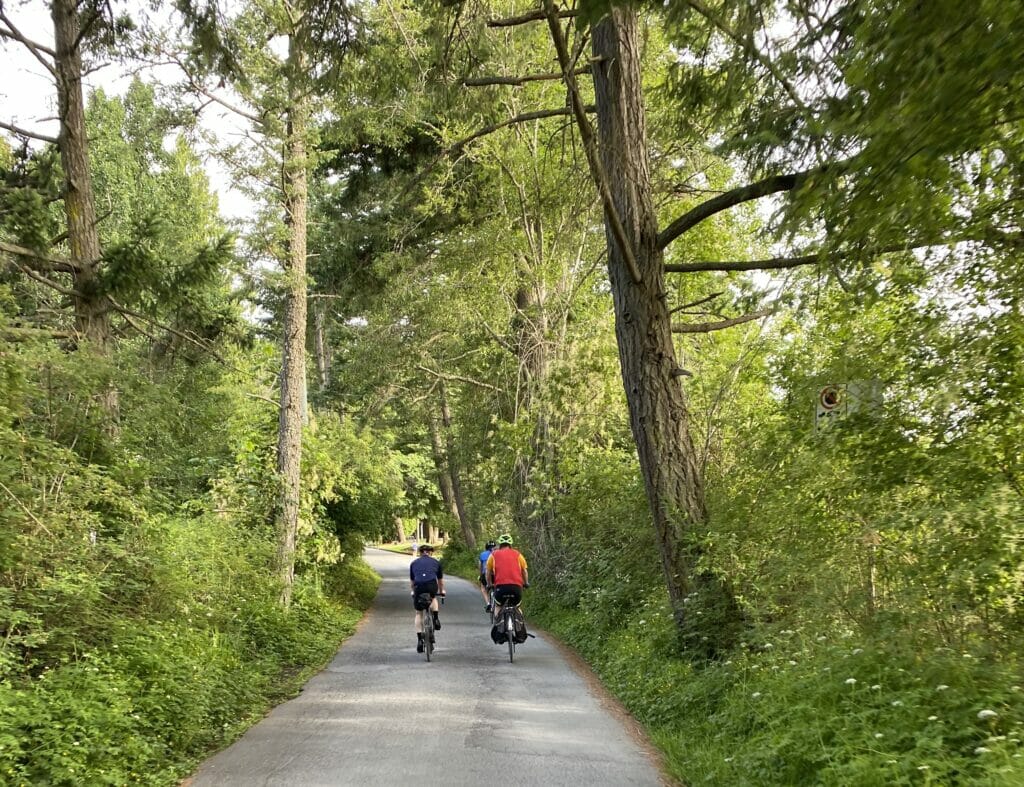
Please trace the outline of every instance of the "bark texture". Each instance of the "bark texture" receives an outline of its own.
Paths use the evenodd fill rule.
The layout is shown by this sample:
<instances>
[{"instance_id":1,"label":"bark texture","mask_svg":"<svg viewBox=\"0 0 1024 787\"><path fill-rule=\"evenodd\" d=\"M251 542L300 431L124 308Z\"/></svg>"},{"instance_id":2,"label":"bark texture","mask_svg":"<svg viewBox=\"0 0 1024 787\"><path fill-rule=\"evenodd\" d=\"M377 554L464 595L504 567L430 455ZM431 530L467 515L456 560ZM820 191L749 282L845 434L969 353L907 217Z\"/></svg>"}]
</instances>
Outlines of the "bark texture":
<instances>
[{"instance_id":1,"label":"bark texture","mask_svg":"<svg viewBox=\"0 0 1024 787\"><path fill-rule=\"evenodd\" d=\"M703 480L690 431L690 417L675 355L663 273L663 255L658 242L657 219L652 201L645 118L641 87L641 56L636 13L630 8L614 8L593 30L594 75L600 155L612 204L630 249L623 249L610 220L606 222L609 274L613 296L619 354L630 418L675 620L687 646L712 652L725 645L739 613L730 593L712 577L697 571L699 553L694 537L706 520ZM688 610L699 608L707 614L706 621L689 620ZM640 280L632 275L627 256L631 251Z\"/></svg>"},{"instance_id":2,"label":"bark texture","mask_svg":"<svg viewBox=\"0 0 1024 787\"><path fill-rule=\"evenodd\" d=\"M109 302L98 292L97 266L101 253L93 190L90 173L83 93L78 4L73 0L54 0L50 6L55 38L55 66L60 126L58 142L65 179L64 203L67 222L67 232L72 258L80 263L74 270L74 303L76 328L78 335L104 354L109 350L110 332Z\"/></svg>"},{"instance_id":3,"label":"bark texture","mask_svg":"<svg viewBox=\"0 0 1024 787\"><path fill-rule=\"evenodd\" d=\"M455 520L459 523L463 538L468 548L475 551L477 547L477 530L465 504L458 464L455 458L456 454L452 426L452 418L445 387L442 381L439 388L440 400L441 424L444 439L442 445L441 436L437 434L436 425L431 418L432 438L434 442L435 460L438 464L442 495Z\"/></svg>"},{"instance_id":4,"label":"bark texture","mask_svg":"<svg viewBox=\"0 0 1024 787\"><path fill-rule=\"evenodd\" d=\"M306 64L302 38L294 33L290 39L288 60L289 100L284 166L285 216L289 232L289 245L286 263L286 292L283 320L281 386L277 460L280 488L276 527L278 538L277 566L283 605L289 605L291 598L300 508L301 484L302 432L305 419L306 391L307 275L306 269L307 239L308 167L306 145L308 102L303 86Z\"/></svg>"}]
</instances>

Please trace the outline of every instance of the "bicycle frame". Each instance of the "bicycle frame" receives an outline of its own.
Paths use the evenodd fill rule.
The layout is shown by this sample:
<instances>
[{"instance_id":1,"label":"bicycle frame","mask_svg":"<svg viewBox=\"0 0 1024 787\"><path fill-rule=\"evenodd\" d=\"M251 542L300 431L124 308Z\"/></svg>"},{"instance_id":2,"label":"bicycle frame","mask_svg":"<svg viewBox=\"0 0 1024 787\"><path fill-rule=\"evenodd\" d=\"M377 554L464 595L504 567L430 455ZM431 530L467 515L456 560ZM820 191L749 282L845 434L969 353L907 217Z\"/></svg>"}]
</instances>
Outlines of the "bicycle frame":
<instances>
[{"instance_id":1,"label":"bicycle frame","mask_svg":"<svg viewBox=\"0 0 1024 787\"><path fill-rule=\"evenodd\" d=\"M515 611L519 608L520 604L507 603L502 605L501 620L501 629L505 634L508 647L510 663L514 663L515 650L516 646L515 637Z\"/></svg>"}]
</instances>

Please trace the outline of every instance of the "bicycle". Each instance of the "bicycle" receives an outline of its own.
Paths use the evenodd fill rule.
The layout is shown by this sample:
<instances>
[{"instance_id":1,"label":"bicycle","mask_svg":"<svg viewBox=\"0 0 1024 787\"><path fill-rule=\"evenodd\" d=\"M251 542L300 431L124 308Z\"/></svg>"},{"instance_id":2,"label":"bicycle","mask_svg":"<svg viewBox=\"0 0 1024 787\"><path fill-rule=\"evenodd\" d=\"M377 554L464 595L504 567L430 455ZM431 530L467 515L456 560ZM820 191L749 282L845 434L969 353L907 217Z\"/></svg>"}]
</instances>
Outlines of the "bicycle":
<instances>
[{"instance_id":1,"label":"bicycle","mask_svg":"<svg viewBox=\"0 0 1024 787\"><path fill-rule=\"evenodd\" d=\"M510 663L514 663L515 649L516 645L515 638L515 610L519 609L519 604L513 604L508 602L502 606L502 618L500 630L505 634L508 647L509 657Z\"/></svg>"},{"instance_id":2,"label":"bicycle","mask_svg":"<svg viewBox=\"0 0 1024 787\"><path fill-rule=\"evenodd\" d=\"M494 589L493 585L488 587L489 601L489 608L490 606L489 617L490 625L493 626L497 623L497 603L495 597Z\"/></svg>"},{"instance_id":3,"label":"bicycle","mask_svg":"<svg viewBox=\"0 0 1024 787\"><path fill-rule=\"evenodd\" d=\"M435 631L433 614L429 604L427 609L423 610L423 625L424 651L427 663L431 661L435 643L434 631ZM440 604L443 605L445 596L439 593L437 596L432 596L431 600L436 597L440 599Z\"/></svg>"},{"instance_id":4,"label":"bicycle","mask_svg":"<svg viewBox=\"0 0 1024 787\"><path fill-rule=\"evenodd\" d=\"M514 603L508 602L502 606L501 614L500 631L504 632L508 647L510 663L514 663L515 651L517 642L515 638L516 630L515 624L516 612L521 606L521 602ZM529 639L535 636L527 631L526 635ZM492 611L492 620L497 621L496 617Z\"/></svg>"}]
</instances>

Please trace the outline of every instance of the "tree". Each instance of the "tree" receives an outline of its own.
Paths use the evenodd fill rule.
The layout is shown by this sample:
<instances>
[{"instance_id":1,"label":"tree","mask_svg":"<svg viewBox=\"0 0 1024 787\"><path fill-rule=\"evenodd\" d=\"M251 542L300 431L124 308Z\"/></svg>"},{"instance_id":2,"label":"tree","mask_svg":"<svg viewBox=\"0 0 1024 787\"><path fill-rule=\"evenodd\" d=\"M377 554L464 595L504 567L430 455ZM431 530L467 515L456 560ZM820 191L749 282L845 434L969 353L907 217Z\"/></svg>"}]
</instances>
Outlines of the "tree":
<instances>
[{"instance_id":1,"label":"tree","mask_svg":"<svg viewBox=\"0 0 1024 787\"><path fill-rule=\"evenodd\" d=\"M314 156L310 117L316 106L317 95L334 79L346 48L352 44L359 23L344 0L300 3L257 2L229 17L212 1L201 6L185 3L183 10L193 35L191 53L184 58L161 44L156 48L183 67L189 89L206 103L215 102L252 122L255 132L280 147L279 157L272 152L259 170L259 177L270 177L280 205L284 247L279 252L284 275L280 283L282 367L280 377L280 404L277 453L277 469L281 485L276 520L278 539L277 567L282 589L282 604L290 604L301 503L302 430L307 418L306 348L307 344L307 275L308 179ZM229 80L248 108L238 108L206 82L215 75ZM272 48L277 36L287 39L287 54L282 60ZM274 167L280 172L280 180L273 182Z\"/></svg>"}]
</instances>

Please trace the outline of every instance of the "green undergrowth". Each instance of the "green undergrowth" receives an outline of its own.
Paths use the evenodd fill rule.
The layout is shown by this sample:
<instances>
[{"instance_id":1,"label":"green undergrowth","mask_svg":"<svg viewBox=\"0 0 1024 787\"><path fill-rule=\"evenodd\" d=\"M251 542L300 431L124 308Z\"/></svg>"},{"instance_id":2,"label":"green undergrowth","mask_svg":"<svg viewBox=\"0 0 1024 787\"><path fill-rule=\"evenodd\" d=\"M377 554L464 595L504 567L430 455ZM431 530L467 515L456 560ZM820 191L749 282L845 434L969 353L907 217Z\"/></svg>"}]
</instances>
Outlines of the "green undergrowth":
<instances>
[{"instance_id":1,"label":"green undergrowth","mask_svg":"<svg viewBox=\"0 0 1024 787\"><path fill-rule=\"evenodd\" d=\"M923 650L908 638L873 640L852 631L766 630L726 658L709 665L696 665L671 655L672 625L665 604L650 600L637 615L617 621L597 621L542 594L532 595L530 617L579 651L652 736L673 776L688 785L1024 785L1024 693L1017 659L1000 660L969 648Z\"/></svg>"},{"instance_id":2,"label":"green undergrowth","mask_svg":"<svg viewBox=\"0 0 1024 787\"><path fill-rule=\"evenodd\" d=\"M19 630L37 631L38 642L24 642L19 661L4 660L0 682L0 783L15 785L175 784L205 756L231 742L275 704L294 695L309 676L323 666L353 629L373 597L379 579L360 558L299 577L289 611L278 605L272 585L246 564L228 536L210 537L211 521L204 522L173 520L162 522L163 554L147 556L158 575L160 593L137 610L103 608L108 618L96 621L87 645L68 649L52 644L61 637L60 625L22 619ZM64 577L49 588L49 602L78 602L86 611L103 598L76 599L81 592L93 594L94 577ZM15 608L10 591L0 594L0 610L9 619L27 614ZM75 630L77 642L87 642L81 631ZM72 630L83 620L65 622ZM5 647L4 658L16 649Z\"/></svg>"}]
</instances>

